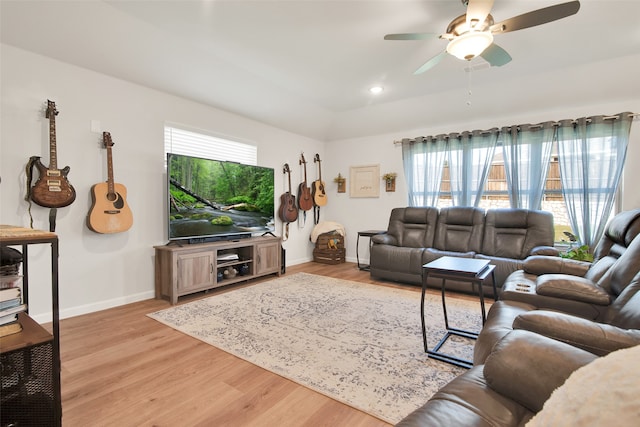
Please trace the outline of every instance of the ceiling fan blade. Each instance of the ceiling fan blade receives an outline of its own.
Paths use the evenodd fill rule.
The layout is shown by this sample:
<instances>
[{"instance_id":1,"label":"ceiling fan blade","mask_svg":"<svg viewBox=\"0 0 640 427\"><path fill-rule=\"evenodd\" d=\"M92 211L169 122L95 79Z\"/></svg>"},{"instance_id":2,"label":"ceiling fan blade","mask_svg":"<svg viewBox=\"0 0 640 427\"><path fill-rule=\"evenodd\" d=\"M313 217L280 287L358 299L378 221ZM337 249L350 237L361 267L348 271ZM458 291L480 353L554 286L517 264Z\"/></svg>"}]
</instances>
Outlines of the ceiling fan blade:
<instances>
[{"instance_id":1,"label":"ceiling fan blade","mask_svg":"<svg viewBox=\"0 0 640 427\"><path fill-rule=\"evenodd\" d=\"M493 43L479 55L483 58L492 66L502 66L506 64L511 61L511 57L505 50L494 43Z\"/></svg>"},{"instance_id":2,"label":"ceiling fan blade","mask_svg":"<svg viewBox=\"0 0 640 427\"><path fill-rule=\"evenodd\" d=\"M384 36L384 40L422 40L437 37L437 35L430 33L403 33L399 34L388 34Z\"/></svg>"},{"instance_id":3,"label":"ceiling fan blade","mask_svg":"<svg viewBox=\"0 0 640 427\"><path fill-rule=\"evenodd\" d=\"M439 54L435 56L430 59L414 72L414 75L417 75L423 73L432 68L436 66L447 54L446 49Z\"/></svg>"},{"instance_id":4,"label":"ceiling fan blade","mask_svg":"<svg viewBox=\"0 0 640 427\"><path fill-rule=\"evenodd\" d=\"M536 10L502 21L491 26L491 31L495 33L515 31L543 24L567 17L577 13L580 8L580 1L572 1L565 3L559 4Z\"/></svg>"},{"instance_id":5,"label":"ceiling fan blade","mask_svg":"<svg viewBox=\"0 0 640 427\"><path fill-rule=\"evenodd\" d=\"M469 0L468 2L466 16L466 21L469 28L473 28L477 24L483 23L491 11L493 6L494 0Z\"/></svg>"}]
</instances>

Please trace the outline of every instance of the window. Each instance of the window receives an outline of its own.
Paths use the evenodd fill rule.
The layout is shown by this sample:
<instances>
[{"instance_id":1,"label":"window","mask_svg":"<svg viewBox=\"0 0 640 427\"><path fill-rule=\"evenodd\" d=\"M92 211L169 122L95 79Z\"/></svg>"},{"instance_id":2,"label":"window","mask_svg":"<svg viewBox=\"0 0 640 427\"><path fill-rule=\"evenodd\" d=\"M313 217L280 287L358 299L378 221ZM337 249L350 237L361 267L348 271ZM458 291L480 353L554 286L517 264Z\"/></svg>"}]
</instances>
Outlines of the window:
<instances>
[{"instance_id":1,"label":"window","mask_svg":"<svg viewBox=\"0 0 640 427\"><path fill-rule=\"evenodd\" d=\"M510 207L525 207L553 212L556 229L556 241L566 240L565 231L571 231L582 244L595 245L604 231L605 224L613 213L614 198L618 188L626 155L631 124L635 115L631 113L621 113L614 116L600 116L502 128L498 135L497 145L502 147L494 154L487 172L487 181L463 179L465 173L469 176L475 166L470 158L455 158L458 134L450 134L445 145L435 145L439 137L423 137L403 140L403 159L411 206L422 206L419 202L432 200L431 206L473 205L485 208ZM481 198L474 201L459 198L456 193L475 191ZM481 144L471 141L472 151L482 148ZM449 164L445 163L445 156L439 154L447 151ZM473 131L481 135L490 131ZM431 178L420 180L416 177L427 177ZM472 188L476 181L478 188Z\"/></svg>"},{"instance_id":2,"label":"window","mask_svg":"<svg viewBox=\"0 0 640 427\"><path fill-rule=\"evenodd\" d=\"M557 145L554 141L548 174L546 178L544 194L542 202L541 209L554 213L555 241L560 242L567 239L564 231L572 231L566 206L562 191L557 151ZM491 165L479 207L484 209L497 208L510 208L510 202L505 169L500 142ZM445 163L437 207L445 207L453 205L448 165Z\"/></svg>"},{"instance_id":3,"label":"window","mask_svg":"<svg viewBox=\"0 0 640 427\"><path fill-rule=\"evenodd\" d=\"M251 165L257 165L257 147L254 145L243 143L209 135L169 126L165 126L164 133L164 143L165 161L167 153L179 154L210 159L226 161L231 161Z\"/></svg>"}]
</instances>

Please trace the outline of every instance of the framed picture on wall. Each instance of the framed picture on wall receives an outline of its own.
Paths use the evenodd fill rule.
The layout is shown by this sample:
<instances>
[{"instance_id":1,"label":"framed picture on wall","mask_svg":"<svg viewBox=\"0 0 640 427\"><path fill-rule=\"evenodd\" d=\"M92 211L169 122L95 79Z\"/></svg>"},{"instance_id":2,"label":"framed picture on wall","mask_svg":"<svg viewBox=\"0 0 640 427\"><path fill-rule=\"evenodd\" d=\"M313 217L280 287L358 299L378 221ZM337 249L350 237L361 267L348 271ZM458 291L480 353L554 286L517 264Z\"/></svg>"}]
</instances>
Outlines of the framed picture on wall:
<instances>
[{"instance_id":1,"label":"framed picture on wall","mask_svg":"<svg viewBox=\"0 0 640 427\"><path fill-rule=\"evenodd\" d=\"M359 198L374 198L379 197L380 189L380 164L374 165L354 166L350 167L350 197Z\"/></svg>"}]
</instances>

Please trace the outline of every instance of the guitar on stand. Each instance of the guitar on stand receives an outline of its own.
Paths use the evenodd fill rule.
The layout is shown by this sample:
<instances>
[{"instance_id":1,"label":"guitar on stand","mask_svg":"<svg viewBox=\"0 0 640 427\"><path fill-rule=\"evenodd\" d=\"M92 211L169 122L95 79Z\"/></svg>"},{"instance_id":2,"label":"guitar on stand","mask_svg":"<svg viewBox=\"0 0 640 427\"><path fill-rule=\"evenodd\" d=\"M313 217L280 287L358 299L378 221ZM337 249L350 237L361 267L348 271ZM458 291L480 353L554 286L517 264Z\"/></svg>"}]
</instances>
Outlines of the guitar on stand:
<instances>
[{"instance_id":1,"label":"guitar on stand","mask_svg":"<svg viewBox=\"0 0 640 427\"><path fill-rule=\"evenodd\" d=\"M70 170L69 165L62 169L58 169L57 161L56 123L55 118L59 113L56 108L55 102L48 100L45 117L49 120L49 146L50 152L49 167L42 164L39 156L32 156L29 161L26 168L27 178L27 195L26 199L32 201L41 206L51 208L49 220L50 220L50 231L55 231L55 219L58 207L65 207L73 203L76 197L76 193L73 187L69 182L67 177ZM34 165L38 171L39 177L31 189L32 170Z\"/></svg>"},{"instance_id":2,"label":"guitar on stand","mask_svg":"<svg viewBox=\"0 0 640 427\"><path fill-rule=\"evenodd\" d=\"M311 190L307 182L307 176L306 161L303 153L301 153L301 159L299 160L299 164L304 166L304 181L299 184L298 191L298 205L299 209L303 211L303 215L306 223L306 211L313 209L313 199L311 194Z\"/></svg>"},{"instance_id":3,"label":"guitar on stand","mask_svg":"<svg viewBox=\"0 0 640 427\"><path fill-rule=\"evenodd\" d=\"M125 186L114 182L112 154L112 149L113 143L109 132L103 132L103 144L107 151L107 166L108 178L107 182L100 183L93 185L91 190L92 200L92 204L87 219L87 224L90 229L95 232L105 234L115 233L127 231L132 225L133 221L132 213L126 201L127 190Z\"/></svg>"},{"instance_id":4,"label":"guitar on stand","mask_svg":"<svg viewBox=\"0 0 640 427\"><path fill-rule=\"evenodd\" d=\"M298 215L298 207L296 204L295 196L293 196L291 189L291 178L290 169L288 163L284 164L283 173L288 175L288 191L282 194L280 198L280 206L278 210L278 213L281 220L286 226L285 240L288 239L289 223L297 221Z\"/></svg>"},{"instance_id":5,"label":"guitar on stand","mask_svg":"<svg viewBox=\"0 0 640 427\"><path fill-rule=\"evenodd\" d=\"M314 163L318 163L318 180L313 182L312 190L312 194L314 206L314 223L317 224L319 223L320 215L320 207L326 205L327 199L324 182L322 181L321 170L321 162L319 154L315 154Z\"/></svg>"}]
</instances>

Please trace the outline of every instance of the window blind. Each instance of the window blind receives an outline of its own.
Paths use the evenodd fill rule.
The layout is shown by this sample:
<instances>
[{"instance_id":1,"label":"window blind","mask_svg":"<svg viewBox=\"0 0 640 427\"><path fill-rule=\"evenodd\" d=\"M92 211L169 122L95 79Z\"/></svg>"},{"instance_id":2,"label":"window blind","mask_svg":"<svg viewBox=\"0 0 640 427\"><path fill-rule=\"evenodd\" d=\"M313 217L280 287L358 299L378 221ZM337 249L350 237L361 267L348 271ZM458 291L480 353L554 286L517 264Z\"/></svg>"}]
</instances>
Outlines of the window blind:
<instances>
[{"instance_id":1,"label":"window blind","mask_svg":"<svg viewBox=\"0 0 640 427\"><path fill-rule=\"evenodd\" d=\"M253 145L225 139L174 127L169 126L165 126L164 135L164 144L165 158L167 153L179 154L224 161L231 161L251 165L257 165L257 147Z\"/></svg>"}]
</instances>

